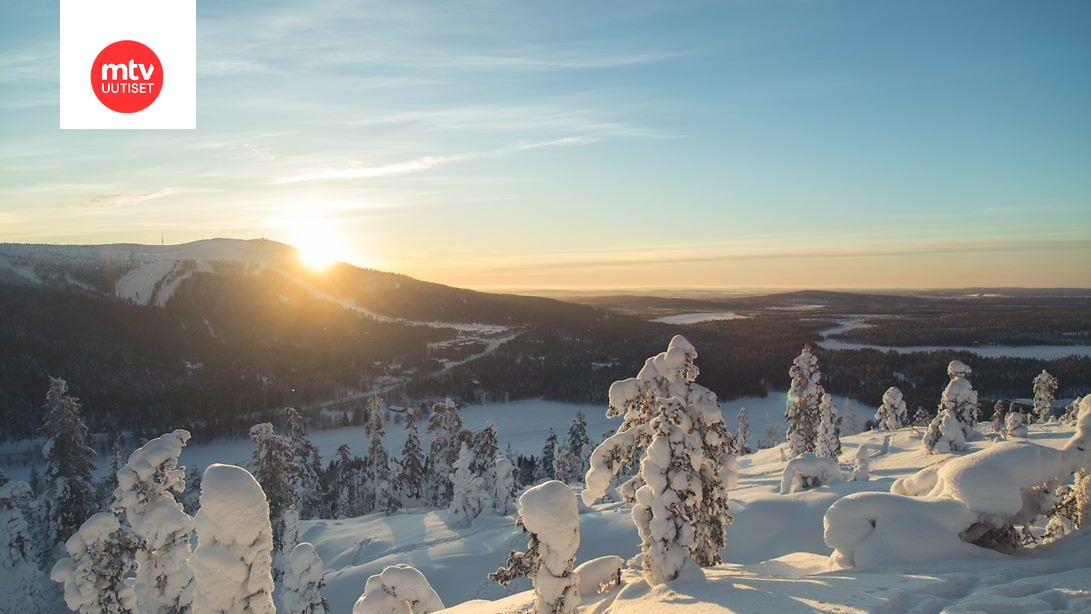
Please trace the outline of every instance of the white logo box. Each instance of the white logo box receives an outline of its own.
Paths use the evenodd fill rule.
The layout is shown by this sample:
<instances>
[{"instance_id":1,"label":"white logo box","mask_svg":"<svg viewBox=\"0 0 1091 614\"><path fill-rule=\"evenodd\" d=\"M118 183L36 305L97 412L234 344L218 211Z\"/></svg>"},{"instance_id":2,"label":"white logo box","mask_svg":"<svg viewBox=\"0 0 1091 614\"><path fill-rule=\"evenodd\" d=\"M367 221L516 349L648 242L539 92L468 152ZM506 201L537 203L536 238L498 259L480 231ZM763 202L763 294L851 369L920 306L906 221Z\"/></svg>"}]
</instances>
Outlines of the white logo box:
<instances>
[{"instance_id":1,"label":"white logo box","mask_svg":"<svg viewBox=\"0 0 1091 614\"><path fill-rule=\"evenodd\" d=\"M196 129L196 0L60 0L60 129ZM97 55L108 45L121 40L135 40L151 48L163 64L163 86L159 96L147 109L133 113L118 113L104 106L97 98L91 84L91 67Z\"/></svg>"}]
</instances>

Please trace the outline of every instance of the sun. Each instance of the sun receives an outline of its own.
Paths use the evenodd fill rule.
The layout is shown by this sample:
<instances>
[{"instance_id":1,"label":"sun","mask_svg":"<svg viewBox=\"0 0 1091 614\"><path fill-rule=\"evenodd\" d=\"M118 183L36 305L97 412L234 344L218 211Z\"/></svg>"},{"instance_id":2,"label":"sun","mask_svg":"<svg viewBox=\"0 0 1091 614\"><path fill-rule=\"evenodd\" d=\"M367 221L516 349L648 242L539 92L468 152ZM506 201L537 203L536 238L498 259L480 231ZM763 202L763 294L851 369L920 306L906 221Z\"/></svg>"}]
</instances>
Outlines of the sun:
<instances>
[{"instance_id":1,"label":"sun","mask_svg":"<svg viewBox=\"0 0 1091 614\"><path fill-rule=\"evenodd\" d=\"M304 266L313 271L325 271L337 263L345 259L345 253L344 244L337 230L331 225L319 222L305 224L298 229L292 243L297 249L299 261Z\"/></svg>"}]
</instances>

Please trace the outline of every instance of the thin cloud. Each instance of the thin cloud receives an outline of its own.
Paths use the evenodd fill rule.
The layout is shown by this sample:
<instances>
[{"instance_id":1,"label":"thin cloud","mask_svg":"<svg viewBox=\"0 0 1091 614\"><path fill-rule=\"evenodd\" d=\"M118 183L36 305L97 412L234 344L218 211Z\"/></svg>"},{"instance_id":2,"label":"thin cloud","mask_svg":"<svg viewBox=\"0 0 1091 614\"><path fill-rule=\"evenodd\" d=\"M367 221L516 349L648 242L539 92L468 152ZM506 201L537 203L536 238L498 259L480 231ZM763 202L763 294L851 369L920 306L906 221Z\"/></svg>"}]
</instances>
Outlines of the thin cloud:
<instances>
[{"instance_id":1,"label":"thin cloud","mask_svg":"<svg viewBox=\"0 0 1091 614\"><path fill-rule=\"evenodd\" d=\"M880 246L864 246L844 248L816 245L808 249L770 249L730 251L726 248L716 251L695 251L675 250L671 248L612 252L590 257L585 254L549 255L540 261L531 261L491 268L495 272L537 270L547 263L550 269L589 269L661 265L670 265L748 261L805 259L809 260L873 258L886 257L940 255L956 256L966 254L1028 252L1081 251L1091 250L1091 238L1053 238L1041 241L1026 239L1018 243L1006 238L967 244L929 243Z\"/></svg>"},{"instance_id":2,"label":"thin cloud","mask_svg":"<svg viewBox=\"0 0 1091 614\"><path fill-rule=\"evenodd\" d=\"M113 207L139 204L144 202L161 198L175 194L177 190L170 188L162 188L162 189L150 192L136 193L118 193L99 196L93 198L87 201L87 205L93 207Z\"/></svg>"},{"instance_id":3,"label":"thin cloud","mask_svg":"<svg viewBox=\"0 0 1091 614\"><path fill-rule=\"evenodd\" d=\"M525 151L542 148L581 145L591 143L595 140L585 137L565 137L547 141L519 144L488 151L463 153L441 156L427 156L405 161L380 165L323 169L275 179L271 182L275 185L334 180L349 180L389 176L420 172L455 163L481 159L496 158Z\"/></svg>"}]
</instances>

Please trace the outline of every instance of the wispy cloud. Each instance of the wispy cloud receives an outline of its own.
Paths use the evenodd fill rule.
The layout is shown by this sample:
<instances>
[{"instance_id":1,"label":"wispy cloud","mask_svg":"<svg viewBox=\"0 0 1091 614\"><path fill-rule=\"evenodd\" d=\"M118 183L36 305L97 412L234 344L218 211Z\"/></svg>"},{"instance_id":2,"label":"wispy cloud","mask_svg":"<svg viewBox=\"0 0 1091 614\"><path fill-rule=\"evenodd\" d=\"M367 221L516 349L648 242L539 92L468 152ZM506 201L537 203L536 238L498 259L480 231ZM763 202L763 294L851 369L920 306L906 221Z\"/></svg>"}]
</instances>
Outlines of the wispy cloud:
<instances>
[{"instance_id":1,"label":"wispy cloud","mask_svg":"<svg viewBox=\"0 0 1091 614\"><path fill-rule=\"evenodd\" d=\"M103 195L92 198L85 203L92 207L113 207L131 205L135 205L176 194L178 190L168 187L158 190L149 192L131 193L118 193Z\"/></svg>"},{"instance_id":2,"label":"wispy cloud","mask_svg":"<svg viewBox=\"0 0 1091 614\"><path fill-rule=\"evenodd\" d=\"M518 144L492 150L437 156L426 156L404 161L379 165L322 169L274 179L274 185L333 180L349 180L399 175L424 171L450 164L474 160L500 157L534 149L588 144L595 141L587 137L565 137L546 141Z\"/></svg>"}]
</instances>

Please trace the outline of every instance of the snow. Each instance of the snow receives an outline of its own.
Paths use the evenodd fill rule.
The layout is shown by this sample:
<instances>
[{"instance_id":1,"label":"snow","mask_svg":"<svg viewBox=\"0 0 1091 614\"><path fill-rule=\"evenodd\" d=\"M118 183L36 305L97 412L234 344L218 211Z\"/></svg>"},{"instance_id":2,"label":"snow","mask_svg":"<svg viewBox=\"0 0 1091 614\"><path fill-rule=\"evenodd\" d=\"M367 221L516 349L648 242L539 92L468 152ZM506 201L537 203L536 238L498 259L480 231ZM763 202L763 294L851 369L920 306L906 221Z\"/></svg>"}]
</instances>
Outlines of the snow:
<instances>
[{"instance_id":1,"label":"snow","mask_svg":"<svg viewBox=\"0 0 1091 614\"><path fill-rule=\"evenodd\" d=\"M195 612L252 612L256 614L272 614L275 610L273 603L272 555L273 545L268 505L260 485L246 470L233 465L213 464L204 471L201 485L200 508L194 520L198 544L190 560L196 583Z\"/></svg>"},{"instance_id":2,"label":"snow","mask_svg":"<svg viewBox=\"0 0 1091 614\"><path fill-rule=\"evenodd\" d=\"M589 560L576 567L574 571L579 579L579 590L581 597L590 597L610 590L620 583L621 572L625 565L625 561L621 556L609 555Z\"/></svg>"},{"instance_id":3,"label":"snow","mask_svg":"<svg viewBox=\"0 0 1091 614\"><path fill-rule=\"evenodd\" d=\"M381 573L369 577L366 583L364 592L352 609L353 614L428 614L444 609L444 605L423 574L413 567L406 565L396 565L385 568Z\"/></svg>"},{"instance_id":4,"label":"snow","mask_svg":"<svg viewBox=\"0 0 1091 614\"><path fill-rule=\"evenodd\" d=\"M786 463L781 479L780 494L787 494L811 488L842 482L844 478L838 464L835 459L816 456L814 453L807 452L794 457Z\"/></svg>"},{"instance_id":5,"label":"snow","mask_svg":"<svg viewBox=\"0 0 1091 614\"><path fill-rule=\"evenodd\" d=\"M1091 567L1085 551L1091 546L1087 533L1077 533L1049 547L1015 558L978 550L927 563L892 563L868 570L827 571L832 548L824 542L823 516L833 503L855 493L887 492L895 479L908 477L939 460L923 451L919 429L905 428L894 431L874 431L843 437L844 458L853 458L861 445L871 450L870 481L849 481L781 496L779 487L785 463L779 459L783 445L739 458L739 485L730 492L733 520L723 554L727 564L705 571L706 583L675 583L640 594L628 587L622 599L617 589L598 595L581 590L581 612L611 605L614 612L776 612L908 610L925 603L931 612L982 602L1008 604L1014 613L1023 602L1079 606ZM485 577L503 563L508 550L524 548L527 538L509 517L484 515L468 528L451 526L443 510L409 509L387 517L378 513L353 519L304 521L301 538L314 544L325 563L330 612L349 612L367 578L399 562L419 568L452 611L474 613L529 611L535 603L527 580L504 589ZM638 553L640 542L626 503L599 504L579 515L580 542L575 561L580 564L606 555L628 559ZM1073 431L1072 426L1048 424L1030 426L1029 441L1053 448L1063 448ZM774 415L783 408L783 395L764 400ZM969 441L970 450L988 449L995 441ZM1006 585L1018 580L1025 594L1006 593ZM624 570L625 585L638 580L636 571ZM538 453L544 433L530 451ZM585 409L591 421L601 413ZM748 399L747 408L762 407ZM891 438L885 454L883 440ZM1054 555L1062 546L1066 555Z\"/></svg>"},{"instance_id":6,"label":"snow","mask_svg":"<svg viewBox=\"0 0 1091 614\"><path fill-rule=\"evenodd\" d=\"M685 313L659 317L652 320L653 322L657 322L675 325L684 325L715 321L726 321L744 319L748 319L748 316L741 315L734 312L696 312L694 313Z\"/></svg>"}]
</instances>

